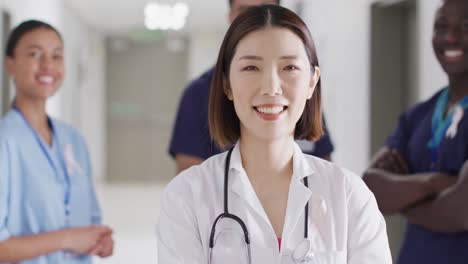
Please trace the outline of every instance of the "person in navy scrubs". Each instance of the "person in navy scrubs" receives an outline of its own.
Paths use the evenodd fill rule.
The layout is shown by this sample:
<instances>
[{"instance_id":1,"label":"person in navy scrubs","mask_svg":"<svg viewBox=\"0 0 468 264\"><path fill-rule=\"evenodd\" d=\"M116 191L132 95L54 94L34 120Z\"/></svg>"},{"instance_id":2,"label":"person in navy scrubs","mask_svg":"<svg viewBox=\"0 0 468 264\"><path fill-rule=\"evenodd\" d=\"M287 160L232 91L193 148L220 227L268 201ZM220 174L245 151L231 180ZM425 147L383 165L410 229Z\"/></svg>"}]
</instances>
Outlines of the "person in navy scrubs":
<instances>
[{"instance_id":1,"label":"person in navy scrubs","mask_svg":"<svg viewBox=\"0 0 468 264\"><path fill-rule=\"evenodd\" d=\"M428 100L418 104L402 114L397 127L387 140L385 145L375 156L370 167L364 175L364 179L377 198L380 210L386 214L400 213L407 218L407 228L398 260L398 264L413 264L417 263L434 264L468 264L468 110L468 0L445 0L437 11L434 24L432 41L434 52L448 79L448 86L444 87Z\"/></svg>"},{"instance_id":2,"label":"person in navy scrubs","mask_svg":"<svg viewBox=\"0 0 468 264\"><path fill-rule=\"evenodd\" d=\"M47 23L35 20L28 20L15 27L8 38L6 53L6 68L15 85L15 98L11 108L0 121L0 263L45 264L71 263L80 264L91 264L93 254L102 257L110 256L113 251L112 229L101 224L101 211L94 192L90 160L84 139L76 129L47 115L46 110L46 102L61 86L64 76L64 50L62 38L57 30Z\"/></svg>"}]
</instances>

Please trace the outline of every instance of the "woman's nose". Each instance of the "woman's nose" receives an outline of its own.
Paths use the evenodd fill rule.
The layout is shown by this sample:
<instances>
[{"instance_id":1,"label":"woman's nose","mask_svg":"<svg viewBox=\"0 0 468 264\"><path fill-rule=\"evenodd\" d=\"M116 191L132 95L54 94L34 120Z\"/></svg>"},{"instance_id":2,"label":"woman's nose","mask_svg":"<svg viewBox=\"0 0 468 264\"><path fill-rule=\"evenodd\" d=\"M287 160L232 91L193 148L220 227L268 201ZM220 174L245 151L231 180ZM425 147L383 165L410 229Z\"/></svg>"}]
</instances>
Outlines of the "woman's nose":
<instances>
[{"instance_id":1,"label":"woman's nose","mask_svg":"<svg viewBox=\"0 0 468 264\"><path fill-rule=\"evenodd\" d=\"M275 69L272 69L272 70L266 73L265 72L264 80L262 84L262 95L268 95L272 96L282 94L281 84L281 80L280 77Z\"/></svg>"}]
</instances>

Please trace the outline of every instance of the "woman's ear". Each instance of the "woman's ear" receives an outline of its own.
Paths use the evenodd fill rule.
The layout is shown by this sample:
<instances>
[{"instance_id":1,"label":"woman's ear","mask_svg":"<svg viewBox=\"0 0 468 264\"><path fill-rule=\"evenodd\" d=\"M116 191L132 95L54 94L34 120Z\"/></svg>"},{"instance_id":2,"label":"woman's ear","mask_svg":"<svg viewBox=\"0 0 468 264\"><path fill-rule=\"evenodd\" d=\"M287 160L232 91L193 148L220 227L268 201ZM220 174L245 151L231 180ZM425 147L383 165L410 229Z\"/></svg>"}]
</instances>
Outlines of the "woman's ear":
<instances>
[{"instance_id":1,"label":"woman's ear","mask_svg":"<svg viewBox=\"0 0 468 264\"><path fill-rule=\"evenodd\" d=\"M14 79L15 75L14 64L14 59L8 56L5 59L5 64L6 70L10 78Z\"/></svg>"},{"instance_id":2,"label":"woman's ear","mask_svg":"<svg viewBox=\"0 0 468 264\"><path fill-rule=\"evenodd\" d=\"M311 78L308 91L307 98L307 99L311 99L312 96L316 86L318 83L320 79L320 75L321 75L320 69L318 66L314 66L313 76L312 74L311 77Z\"/></svg>"},{"instance_id":3,"label":"woman's ear","mask_svg":"<svg viewBox=\"0 0 468 264\"><path fill-rule=\"evenodd\" d=\"M229 84L228 79L227 81L225 77L223 79L223 89L224 93L229 100L232 101L233 101L232 91Z\"/></svg>"}]
</instances>

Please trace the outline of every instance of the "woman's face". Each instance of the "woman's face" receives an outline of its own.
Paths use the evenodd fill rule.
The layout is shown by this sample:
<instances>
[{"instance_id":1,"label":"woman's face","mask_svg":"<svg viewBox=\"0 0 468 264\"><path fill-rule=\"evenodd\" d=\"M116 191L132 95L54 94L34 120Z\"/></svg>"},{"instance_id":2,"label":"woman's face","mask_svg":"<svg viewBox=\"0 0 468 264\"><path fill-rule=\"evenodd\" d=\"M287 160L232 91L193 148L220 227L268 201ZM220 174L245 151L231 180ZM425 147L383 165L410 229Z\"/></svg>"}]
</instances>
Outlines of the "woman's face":
<instances>
[{"instance_id":1,"label":"woman's face","mask_svg":"<svg viewBox=\"0 0 468 264\"><path fill-rule=\"evenodd\" d=\"M44 100L53 95L63 82L64 73L63 44L59 36L54 31L49 29L39 28L27 33L20 38L15 48L13 57L7 57L6 62L8 72L15 82L17 96L24 96L33 99Z\"/></svg>"},{"instance_id":2,"label":"woman's face","mask_svg":"<svg viewBox=\"0 0 468 264\"><path fill-rule=\"evenodd\" d=\"M435 19L433 35L433 46L437 59L446 73L450 76L455 76L464 74L468 74L468 1L464 0L446 0L441 8L437 11Z\"/></svg>"},{"instance_id":3,"label":"woman's face","mask_svg":"<svg viewBox=\"0 0 468 264\"><path fill-rule=\"evenodd\" d=\"M316 84L319 78L319 68L312 69L302 40L295 34L287 29L275 27L267 27L267 28L250 33L238 43L235 54L230 66L229 78L230 88L225 91L228 98L233 101L236 113L240 120L241 138L248 134L258 138L271 140L286 137L293 137L296 124L303 112L306 100L311 98Z\"/></svg>"}]
</instances>

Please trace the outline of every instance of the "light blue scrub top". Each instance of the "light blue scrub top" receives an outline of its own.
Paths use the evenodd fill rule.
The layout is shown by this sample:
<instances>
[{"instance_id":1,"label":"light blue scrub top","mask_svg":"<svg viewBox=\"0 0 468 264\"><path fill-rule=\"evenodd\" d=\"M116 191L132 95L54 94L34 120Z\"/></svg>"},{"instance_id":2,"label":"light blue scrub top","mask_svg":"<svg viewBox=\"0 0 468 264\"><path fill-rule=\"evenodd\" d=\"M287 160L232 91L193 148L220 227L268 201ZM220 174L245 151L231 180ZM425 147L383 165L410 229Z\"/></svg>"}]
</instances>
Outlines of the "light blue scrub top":
<instances>
[{"instance_id":1,"label":"light blue scrub top","mask_svg":"<svg viewBox=\"0 0 468 264\"><path fill-rule=\"evenodd\" d=\"M49 118L53 133L52 147L46 144L29 125L20 112L12 108L0 122L0 241L5 240L12 236L19 236L37 234L72 227L87 226L91 224L99 224L101 220L101 214L93 186L90 161L85 142L77 130L57 120ZM20 263L25 264L86 263L91 263L91 257L86 255L79 256L68 252L59 251ZM65 196L69 193L69 217L66 217Z\"/></svg>"}]
</instances>

